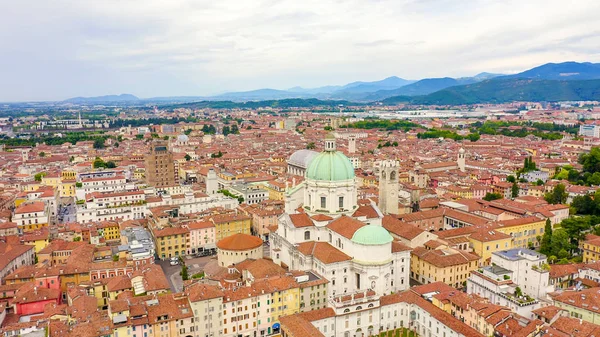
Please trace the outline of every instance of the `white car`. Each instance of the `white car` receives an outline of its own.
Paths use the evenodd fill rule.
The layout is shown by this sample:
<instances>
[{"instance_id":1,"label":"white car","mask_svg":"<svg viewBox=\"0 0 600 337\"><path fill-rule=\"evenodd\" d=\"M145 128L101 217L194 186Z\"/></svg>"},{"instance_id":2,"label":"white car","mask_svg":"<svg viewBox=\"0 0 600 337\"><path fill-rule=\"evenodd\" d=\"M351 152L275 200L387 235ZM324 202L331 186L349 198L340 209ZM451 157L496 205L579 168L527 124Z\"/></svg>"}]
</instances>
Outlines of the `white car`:
<instances>
[{"instance_id":1,"label":"white car","mask_svg":"<svg viewBox=\"0 0 600 337\"><path fill-rule=\"evenodd\" d=\"M170 264L171 266L178 265L179 263L179 261L177 260L172 260L174 259L170 260Z\"/></svg>"}]
</instances>

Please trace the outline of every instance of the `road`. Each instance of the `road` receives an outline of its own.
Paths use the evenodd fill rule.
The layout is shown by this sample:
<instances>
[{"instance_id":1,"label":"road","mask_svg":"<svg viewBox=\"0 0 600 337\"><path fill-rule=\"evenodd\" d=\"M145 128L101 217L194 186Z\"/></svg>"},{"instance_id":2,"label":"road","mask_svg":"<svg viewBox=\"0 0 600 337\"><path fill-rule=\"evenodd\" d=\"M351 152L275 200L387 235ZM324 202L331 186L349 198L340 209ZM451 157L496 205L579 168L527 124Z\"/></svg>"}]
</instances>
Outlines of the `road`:
<instances>
[{"instance_id":1,"label":"road","mask_svg":"<svg viewBox=\"0 0 600 337\"><path fill-rule=\"evenodd\" d=\"M183 280L179 274L181 270L181 266L179 265L171 266L169 260L165 260L163 261L156 261L157 264L160 265L170 284L172 292L181 292L183 289ZM216 258L216 255L214 256L199 257L195 258L187 257L184 259L186 264L188 267L188 274L191 278L191 276L202 271L204 267L212 258Z\"/></svg>"},{"instance_id":2,"label":"road","mask_svg":"<svg viewBox=\"0 0 600 337\"><path fill-rule=\"evenodd\" d=\"M157 264L161 266L170 284L171 290L174 292L179 292L183 290L183 280L179 274L181 270L181 266L179 265L171 266L169 260L162 261L156 261ZM185 257L185 262L188 267L188 274L190 277L195 274L203 271L205 265L212 259L216 259L216 255L212 255L214 256L198 257L194 258L190 257ZM264 257L269 257L270 253L269 249L270 247L265 243L263 246L264 253Z\"/></svg>"}]
</instances>

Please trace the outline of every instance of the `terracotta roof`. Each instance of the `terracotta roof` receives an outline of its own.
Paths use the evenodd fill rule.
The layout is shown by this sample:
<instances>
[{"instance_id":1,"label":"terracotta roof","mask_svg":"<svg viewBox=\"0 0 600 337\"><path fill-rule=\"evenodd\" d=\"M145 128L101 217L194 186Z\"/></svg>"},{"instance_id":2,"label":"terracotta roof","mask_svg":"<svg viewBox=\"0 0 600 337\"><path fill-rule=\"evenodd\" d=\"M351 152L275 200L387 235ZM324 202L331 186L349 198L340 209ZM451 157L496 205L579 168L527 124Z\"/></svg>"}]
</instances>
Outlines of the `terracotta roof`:
<instances>
[{"instance_id":1,"label":"terracotta roof","mask_svg":"<svg viewBox=\"0 0 600 337\"><path fill-rule=\"evenodd\" d=\"M416 256L422 260L427 262L435 266L444 268L446 267L459 265L479 260L480 257L474 254L469 253L462 251L431 250L421 247L417 247L412 250L412 255Z\"/></svg>"},{"instance_id":2,"label":"terracotta roof","mask_svg":"<svg viewBox=\"0 0 600 337\"><path fill-rule=\"evenodd\" d=\"M37 201L37 202L28 203L20 205L15 211L15 214L22 214L26 213L43 212L45 209L45 203L41 201Z\"/></svg>"},{"instance_id":3,"label":"terracotta roof","mask_svg":"<svg viewBox=\"0 0 600 337\"><path fill-rule=\"evenodd\" d=\"M327 225L328 228L341 235L351 240L356 231L366 225L360 221L347 216L341 216L341 217L333 221Z\"/></svg>"},{"instance_id":4,"label":"terracotta roof","mask_svg":"<svg viewBox=\"0 0 600 337\"><path fill-rule=\"evenodd\" d=\"M298 251L306 256L312 256L316 259L326 264L336 263L351 260L353 258L334 247L328 243L324 242L318 242L310 241L308 242L300 243L298 246Z\"/></svg>"},{"instance_id":5,"label":"terracotta roof","mask_svg":"<svg viewBox=\"0 0 600 337\"><path fill-rule=\"evenodd\" d=\"M241 251L254 249L259 247L263 244L263 240L258 237L242 233L238 233L225 238L218 241L216 245L219 249L226 250Z\"/></svg>"},{"instance_id":6,"label":"terracotta roof","mask_svg":"<svg viewBox=\"0 0 600 337\"><path fill-rule=\"evenodd\" d=\"M314 225L308 214L304 213L299 213L297 214L290 214L289 216L291 220L294 227L298 228L309 227L314 226Z\"/></svg>"}]
</instances>

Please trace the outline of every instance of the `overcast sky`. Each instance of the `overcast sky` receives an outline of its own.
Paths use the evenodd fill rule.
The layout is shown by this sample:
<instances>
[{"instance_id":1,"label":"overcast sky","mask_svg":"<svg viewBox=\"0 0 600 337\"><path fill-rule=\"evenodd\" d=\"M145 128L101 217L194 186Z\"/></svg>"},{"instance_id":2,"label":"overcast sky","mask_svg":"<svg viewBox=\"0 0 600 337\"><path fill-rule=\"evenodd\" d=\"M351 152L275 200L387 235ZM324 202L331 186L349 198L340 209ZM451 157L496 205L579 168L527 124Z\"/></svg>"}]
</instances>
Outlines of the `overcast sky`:
<instances>
[{"instance_id":1,"label":"overcast sky","mask_svg":"<svg viewBox=\"0 0 600 337\"><path fill-rule=\"evenodd\" d=\"M69 97L129 93L142 97L186 95L203 95L262 88L286 89L295 86L312 87L345 83L358 80L377 80L394 75L407 79L450 76L468 76L483 72L513 73L548 62L577 61L600 62L600 0L517 0L513 1L473 0L217 0L1 0L0 5L0 101L45 100L61 100Z\"/></svg>"}]
</instances>

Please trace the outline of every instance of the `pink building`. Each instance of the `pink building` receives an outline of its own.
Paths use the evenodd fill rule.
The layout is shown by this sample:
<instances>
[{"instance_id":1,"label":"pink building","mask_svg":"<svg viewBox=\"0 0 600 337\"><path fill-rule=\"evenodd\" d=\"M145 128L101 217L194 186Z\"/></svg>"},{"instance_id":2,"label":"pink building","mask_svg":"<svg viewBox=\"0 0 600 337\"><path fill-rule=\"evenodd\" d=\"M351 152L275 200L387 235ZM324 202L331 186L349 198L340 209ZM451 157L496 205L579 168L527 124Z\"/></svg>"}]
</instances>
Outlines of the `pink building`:
<instances>
[{"instance_id":1,"label":"pink building","mask_svg":"<svg viewBox=\"0 0 600 337\"><path fill-rule=\"evenodd\" d=\"M209 221L198 221L185 224L188 228L190 233L190 237L191 253L194 254L202 250L201 248L207 249L208 248L215 248L215 227L213 223Z\"/></svg>"}]
</instances>

